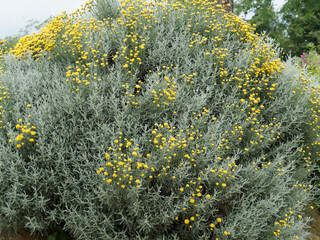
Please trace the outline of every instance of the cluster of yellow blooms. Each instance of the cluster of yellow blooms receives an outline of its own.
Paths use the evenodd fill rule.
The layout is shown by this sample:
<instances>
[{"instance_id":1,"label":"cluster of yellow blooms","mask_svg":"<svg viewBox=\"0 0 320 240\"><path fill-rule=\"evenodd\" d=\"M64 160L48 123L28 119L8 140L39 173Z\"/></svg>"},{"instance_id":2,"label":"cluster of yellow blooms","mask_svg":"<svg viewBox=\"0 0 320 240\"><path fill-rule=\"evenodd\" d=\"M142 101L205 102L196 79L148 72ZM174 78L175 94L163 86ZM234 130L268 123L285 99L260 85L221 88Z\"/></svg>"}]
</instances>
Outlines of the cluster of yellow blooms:
<instances>
[{"instance_id":1,"label":"cluster of yellow blooms","mask_svg":"<svg viewBox=\"0 0 320 240\"><path fill-rule=\"evenodd\" d=\"M234 178L233 172L237 165L233 162L227 165L228 169L221 168L219 169L201 169L201 155L205 153L206 147L201 148L197 142L204 136L192 124L189 129L177 131L176 126L170 126L168 123L160 124L155 123L156 128L151 131L153 138L148 141L153 144L156 150L144 157L138 153L140 148L137 144L135 148L131 149L133 139L123 138L123 132L119 133L119 138L113 141L118 147L109 147L110 154L106 153L107 162L105 167L101 167L97 172L99 174L103 173L104 179L108 183L114 183L124 189L127 184L135 183L139 189L142 186L144 177L151 179L169 181L175 181L179 176L173 175L170 180L166 176L170 173L172 169L185 167L185 165L191 165L192 168L199 172L201 176L212 174L216 174L222 181L217 181L215 185L221 187L222 189L227 187L226 182ZM201 201L212 198L208 191L203 196L204 187L200 176L195 179L188 182L183 186L177 186L177 191L189 197L182 210L192 209L192 212L197 212L197 208ZM194 113L196 121L206 124L209 111L203 107L203 112L199 114ZM192 223L200 215L198 213L182 221L192 229ZM210 229L213 230L215 223L210 223ZM156 166L150 166L147 162L153 162ZM222 221L219 217L216 222L220 223ZM219 156L215 161L222 160ZM150 160L156 157L156 162ZM179 216L174 219L179 221ZM225 231L225 235L231 234ZM227 157L228 162L231 159ZM217 120L213 117L213 121ZM199 163L200 168L197 167ZM191 148L196 147L196 149Z\"/></svg>"},{"instance_id":2,"label":"cluster of yellow blooms","mask_svg":"<svg viewBox=\"0 0 320 240\"><path fill-rule=\"evenodd\" d=\"M279 229L273 233L276 237L280 235L281 234L281 230L282 226L284 229L285 227L289 228L292 226L289 224L294 224L295 220L298 221L302 219L302 216L300 214L295 217L294 215L293 217L293 213L290 207L289 209L289 213L287 213L283 216L285 216L285 219L275 222L275 225L279 227ZM300 237L296 236L295 235L295 239L297 239ZM305 205L301 205L302 209L304 206ZM311 209L313 209L313 206L311 206ZM296 202L299 204L299 201ZM299 228L302 230L302 227ZM301 211L301 209L298 210Z\"/></svg>"},{"instance_id":3,"label":"cluster of yellow blooms","mask_svg":"<svg viewBox=\"0 0 320 240\"><path fill-rule=\"evenodd\" d=\"M116 19L109 18L101 20L93 18L88 19L81 16L92 7L92 1L87 2L81 10L70 15L62 14L53 19L40 33L22 38L11 53L18 57L30 54L34 57L46 56L60 58L64 53L74 59L75 65L67 67L66 74L67 81L72 84L74 94L78 92L81 86L88 86L94 81L101 82L100 73L106 72L110 66L117 61L122 65L121 69L127 77L122 86L126 90L125 95L130 98L139 97L140 89L144 82L135 75L134 69L144 64L144 55L151 37L142 33L153 31L153 27L157 20L156 10L167 10L166 16L171 12L184 13L186 7L182 2L175 0L165 4L158 2L146 2L138 0L121 1L121 15ZM192 33L188 47L196 52L199 46L211 41L216 44L214 49L206 49L203 53L219 71L219 80L215 85L219 84L223 85L229 82L234 82L241 92L242 96L238 104L233 104L226 107L237 109L247 114L247 122L252 126L250 130L257 136L256 141L252 141L242 151L249 152L250 148L264 141L274 141L280 137L280 133L275 132L280 123L266 125L259 122L256 117L262 113L265 106L261 103L266 95L273 100L273 93L277 87L276 81L285 66L277 59L272 58L275 54L268 44L252 31L255 29L233 14L226 14L222 16L223 21L217 21L215 16L226 11L221 7L210 1L195 1L191 0L187 2L195 7L195 11L187 24L186 32L193 32L194 18L207 24L205 31L208 36L212 33L218 33L216 37L203 37L197 32ZM196 143L204 137L195 126L191 125L189 129L179 131L168 123L155 124L156 128L152 132L153 138L149 141L154 144L159 159L156 166L149 166L149 159L154 157L150 154L143 155L139 153L139 145L133 146L133 139L124 138L123 133L114 141L115 147L110 147L106 157L106 166L101 168L97 171L107 183L118 185L125 190L127 184L136 184L137 188L142 187L144 176L148 175L148 179L165 177L170 169L187 164L198 171L200 176L208 173L215 174L222 179L215 185L227 189L227 182L234 178L233 172L237 166L235 162L228 163L229 168L211 169L202 168L201 162L197 162L207 150ZM170 76L170 71L178 69L172 65L161 67L169 72L163 76L158 72L160 82L156 82L157 88L152 90L155 107L174 107L174 103L177 97L179 82L186 81L189 85L197 82L196 73L184 73L176 77ZM216 143L210 138L211 146L220 150L222 156L217 156L216 161L226 158L228 161L227 152L232 148L227 137L236 135L240 142L244 134L243 127L235 123L234 130L224 132L224 141ZM195 207L202 194L201 176L178 188L180 193L185 193L190 196L188 203ZM247 47L241 52L229 57L229 49L220 44L225 36L223 31L234 32ZM28 142L34 142L35 128L29 124L23 125L18 124L15 128L22 132L16 137L18 149L24 144L23 139L27 138ZM120 28L126 28L129 33L123 37L119 52L109 52L101 47L104 41L113 41L112 36L121 36ZM237 59L240 54L249 55L250 63L247 70L235 68L234 74L230 74L230 67L225 63L229 59ZM306 123L311 126L315 125L318 120L319 108L319 87L311 88L314 122ZM210 116L210 111L204 108L201 114L194 113L196 119L207 125L212 121L219 121L214 116ZM301 82L301 86L291 93L302 95L311 90L302 86L309 84L303 73L299 77L295 76L295 81ZM308 146L300 151L309 153L305 160L307 167L311 166L311 152ZM255 172L268 167L273 163L267 161L258 167L253 163ZM191 224L199 215L195 215L184 219L184 223L192 228ZM289 217L275 224L281 226L288 226ZM208 226L211 230L222 221L219 217L216 223L212 223ZM137 100L133 101L126 99L127 103L137 107ZM182 157L176 154L193 147L189 153L185 152ZM275 135L265 140L268 131ZM285 171L278 166L278 176ZM0 100L6 97L6 92L0 92L3 95ZM135 90L135 94L130 94L128 90ZM206 193L206 198L211 198L210 193ZM280 228L274 235L279 236ZM312 130L318 131L319 125ZM311 145L320 145L319 141ZM225 230L224 235L231 234ZM187 162L176 162L182 159Z\"/></svg>"},{"instance_id":4,"label":"cluster of yellow blooms","mask_svg":"<svg viewBox=\"0 0 320 240\"><path fill-rule=\"evenodd\" d=\"M22 56L26 54L32 54L32 56L37 57L42 56L43 52L52 50L56 42L59 33L64 25L63 20L61 19L65 18L65 15L59 15L52 19L49 23L45 28L41 29L41 33L26 36L21 38L13 50L12 48L11 53L17 56Z\"/></svg>"},{"instance_id":5,"label":"cluster of yellow blooms","mask_svg":"<svg viewBox=\"0 0 320 240\"><path fill-rule=\"evenodd\" d=\"M22 56L31 55L34 57L40 57L53 50L57 43L58 39L63 38L61 35L63 29L72 36L72 40L68 42L69 44L78 43L81 36L79 36L79 32L75 32L69 29L73 19L80 16L84 14L87 8L91 6L93 1L89 1L83 6L81 10L76 11L69 16L66 12L62 12L62 14L58 15L51 20L44 28L42 28L40 33L34 33L21 38L17 44L10 52L17 57ZM58 52L56 56L60 54Z\"/></svg>"},{"instance_id":6,"label":"cluster of yellow blooms","mask_svg":"<svg viewBox=\"0 0 320 240\"><path fill-rule=\"evenodd\" d=\"M152 93L154 94L154 98L153 103L156 103L158 108L159 106L160 108L160 104L167 106L169 105L170 101L175 100L175 96L177 92L175 89L177 88L176 82L174 80L176 79L173 77L172 76L171 81L169 77L165 76L164 78L167 83L166 86L167 84L166 88L155 90L153 90ZM171 103L171 105L174 105L174 103ZM161 74L159 73L158 73L159 75Z\"/></svg>"},{"instance_id":7,"label":"cluster of yellow blooms","mask_svg":"<svg viewBox=\"0 0 320 240\"><path fill-rule=\"evenodd\" d=\"M102 167L96 172L99 174L103 173L104 177L103 180L109 183L116 182L121 188L125 188L127 183L128 185L133 183L137 185L137 188L140 188L142 182L141 178L145 176L150 170L148 165L145 162L144 164L142 155L138 155L139 147L137 144L132 150L132 139L129 140L126 138L123 139L122 132L119 133L119 138L113 141L118 146L114 148L110 147L108 151L111 151L110 155L106 152L106 161L107 159L106 168ZM154 168L151 168L151 172L155 171ZM146 157L150 157L150 153ZM151 174L148 178L152 178ZM123 153L125 151L128 153Z\"/></svg>"},{"instance_id":8,"label":"cluster of yellow blooms","mask_svg":"<svg viewBox=\"0 0 320 240\"><path fill-rule=\"evenodd\" d=\"M101 80L98 76L99 71L108 66L110 61L118 61L122 62L123 68L128 70L128 74L132 74L133 80L136 77L131 70L142 64L144 52L147 44L148 37L139 35L139 30L151 31L153 21L157 24L155 7L170 11L183 11L185 7L181 2L177 1L165 4L157 2L129 1L122 2L122 17L117 18L116 23L110 19L104 19L104 21L100 21L94 18L88 19L80 17L87 11L89 11L93 1L88 1L80 11L77 11L69 16L65 14L60 15L53 19L39 34L23 37L11 52L18 57L29 53L36 57L52 50L55 57L61 53L53 51L54 46L59 44L63 49L63 54L69 54L74 57L76 64L75 68L70 65L66 74L68 83L72 79L74 91L79 91L79 84L89 85L91 81L97 80ZM199 15L206 11L208 19L203 19L208 25L207 33L220 31L220 37L216 37L211 39L205 38L197 40L199 33L194 33L194 40L190 39L190 43L189 47L194 48L208 41L219 43L223 37L221 30L223 26L238 35L241 35L241 40L251 42L255 44L255 46L250 53L253 60L249 69L245 73L239 69L237 75L228 77L228 71L225 67L224 61L228 58L227 48L217 47L214 49L205 51L205 55L211 58L219 61L212 61L219 65L220 73L220 77L225 77L221 83L222 85L226 81L237 81L244 94L250 92L250 86L257 83L253 81L252 74L256 77L271 74L275 71L279 72L283 67L279 59L275 60L270 59L275 53L264 54L270 50L264 42L253 33L253 28L234 15L226 14L223 17L226 22L218 22L209 19L209 16L213 17L219 12L224 10L207 1L203 1L202 5L197 7L199 11L192 14ZM108 56L108 52L101 52L101 41L112 34L116 35L120 34L118 29L123 25L132 30L130 35L129 33L123 40L124 45L121 46L122 51L114 53L112 56ZM262 79L261 86L259 91L270 90L267 94L271 96L275 86L269 87L268 79ZM176 85L172 82L171 91L165 91L169 99L174 99ZM256 96L251 98L257 105L259 97ZM184 74L188 82L194 76ZM160 94L155 93L155 101L158 100ZM192 26L188 24L187 32L192 30ZM168 101L164 101L163 104L169 105ZM92 43L95 38L100 39ZM172 81L165 77L166 81ZM137 101L132 103L136 105ZM99 68L95 70L92 68Z\"/></svg>"},{"instance_id":9,"label":"cluster of yellow blooms","mask_svg":"<svg viewBox=\"0 0 320 240\"><path fill-rule=\"evenodd\" d=\"M24 120L20 119L17 121L20 122L16 125L16 129L19 130L20 133L15 137L16 146L18 149L25 145L26 142L30 144L34 144L37 145L39 144L35 142L36 132L36 128L35 126L31 126L31 123L28 123L24 125L20 125L23 121ZM10 143L15 142L11 139L9 139L9 141Z\"/></svg>"}]
</instances>

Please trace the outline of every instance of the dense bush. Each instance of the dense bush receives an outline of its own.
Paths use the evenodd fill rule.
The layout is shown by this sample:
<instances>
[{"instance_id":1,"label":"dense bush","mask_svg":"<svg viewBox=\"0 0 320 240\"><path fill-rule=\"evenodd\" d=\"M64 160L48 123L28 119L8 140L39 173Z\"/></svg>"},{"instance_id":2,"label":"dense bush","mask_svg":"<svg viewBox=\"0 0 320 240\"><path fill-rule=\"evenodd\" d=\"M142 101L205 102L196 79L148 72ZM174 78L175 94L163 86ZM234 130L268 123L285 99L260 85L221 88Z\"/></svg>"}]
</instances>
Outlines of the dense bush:
<instances>
[{"instance_id":1,"label":"dense bush","mask_svg":"<svg viewBox=\"0 0 320 240\"><path fill-rule=\"evenodd\" d=\"M2 74L1 78L0 181L0 232L18 231L24 228L44 233L53 226L62 226L79 239L291 239L304 237L308 218L306 214L313 196L312 176L313 164L319 155L318 138L319 89L299 71L292 61L284 63L279 60L279 52L271 40L258 37L250 26L234 15L228 14L212 1L172 1L160 2L126 1L122 2L101 0L97 3L89 2L80 10L70 15L63 14L56 17L39 33L24 37L1 61Z\"/></svg>"}]
</instances>

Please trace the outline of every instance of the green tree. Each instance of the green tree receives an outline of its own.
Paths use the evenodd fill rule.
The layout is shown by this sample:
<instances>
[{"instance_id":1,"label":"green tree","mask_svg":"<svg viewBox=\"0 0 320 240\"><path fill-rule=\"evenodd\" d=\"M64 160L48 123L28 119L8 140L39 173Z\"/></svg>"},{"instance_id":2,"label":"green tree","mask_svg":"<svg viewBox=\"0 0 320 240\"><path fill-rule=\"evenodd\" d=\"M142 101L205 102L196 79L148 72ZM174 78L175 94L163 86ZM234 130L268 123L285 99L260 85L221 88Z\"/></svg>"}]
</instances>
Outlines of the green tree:
<instances>
[{"instance_id":1,"label":"green tree","mask_svg":"<svg viewBox=\"0 0 320 240\"><path fill-rule=\"evenodd\" d=\"M266 32L272 37L276 39L279 31L278 27L279 25L278 15L274 8L273 3L272 5L272 0L239 0L235 2L235 13L239 15L241 14L245 14L246 18L253 13L253 15L249 21L251 24L255 24L257 33L261 33Z\"/></svg>"},{"instance_id":2,"label":"green tree","mask_svg":"<svg viewBox=\"0 0 320 240\"><path fill-rule=\"evenodd\" d=\"M306 51L308 44L313 43L316 47L318 52L320 52L320 2L317 0L288 0L283 6L280 12L282 29L286 29L280 42L286 51L291 51L293 55L299 55Z\"/></svg>"},{"instance_id":3,"label":"green tree","mask_svg":"<svg viewBox=\"0 0 320 240\"><path fill-rule=\"evenodd\" d=\"M279 12L275 11L272 0L239 0L235 2L235 13L239 15L241 14L245 14L246 18L253 13L253 16L248 21L252 24L256 24L256 32L261 33L266 32L268 35L276 40L284 50L284 52L294 55L300 55L307 50L307 45L311 43L317 47L317 51L320 52L320 2L317 0L287 0L281 8Z\"/></svg>"}]
</instances>

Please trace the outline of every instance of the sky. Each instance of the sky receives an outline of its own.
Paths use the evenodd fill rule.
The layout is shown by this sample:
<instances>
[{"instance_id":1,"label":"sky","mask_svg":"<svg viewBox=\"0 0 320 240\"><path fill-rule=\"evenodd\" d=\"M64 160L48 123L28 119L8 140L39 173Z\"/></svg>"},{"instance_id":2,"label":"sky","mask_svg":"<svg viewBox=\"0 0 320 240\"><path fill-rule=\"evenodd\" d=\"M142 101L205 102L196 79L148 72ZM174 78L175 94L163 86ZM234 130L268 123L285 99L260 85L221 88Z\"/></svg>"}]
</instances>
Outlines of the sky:
<instances>
[{"instance_id":1,"label":"sky","mask_svg":"<svg viewBox=\"0 0 320 240\"><path fill-rule=\"evenodd\" d=\"M287 0L272 0L273 5L274 3L275 11L279 11L283 5ZM250 12L245 16L241 15L242 18L243 16L245 20L247 20L251 19L254 14L252 11L250 14ZM234 0L236 2L240 0Z\"/></svg>"},{"instance_id":2,"label":"sky","mask_svg":"<svg viewBox=\"0 0 320 240\"><path fill-rule=\"evenodd\" d=\"M67 13L72 13L83 4L87 1L85 0L0 0L0 40L5 37L17 34L19 30L24 28L28 24L28 20L36 20L43 21L47 19L51 16L59 15L63 11L67 11Z\"/></svg>"},{"instance_id":3,"label":"sky","mask_svg":"<svg viewBox=\"0 0 320 240\"><path fill-rule=\"evenodd\" d=\"M273 0L273 2L275 6L275 10L278 11L286 1L287 0Z\"/></svg>"},{"instance_id":4,"label":"sky","mask_svg":"<svg viewBox=\"0 0 320 240\"><path fill-rule=\"evenodd\" d=\"M19 30L23 29L28 24L28 20L37 20L41 22L47 19L51 16L59 15L64 9L67 13L71 13L74 11L87 1L85 0L0 0L0 41L3 37L14 35L19 33ZM286 0L273 0L274 3L277 9L281 7Z\"/></svg>"}]
</instances>

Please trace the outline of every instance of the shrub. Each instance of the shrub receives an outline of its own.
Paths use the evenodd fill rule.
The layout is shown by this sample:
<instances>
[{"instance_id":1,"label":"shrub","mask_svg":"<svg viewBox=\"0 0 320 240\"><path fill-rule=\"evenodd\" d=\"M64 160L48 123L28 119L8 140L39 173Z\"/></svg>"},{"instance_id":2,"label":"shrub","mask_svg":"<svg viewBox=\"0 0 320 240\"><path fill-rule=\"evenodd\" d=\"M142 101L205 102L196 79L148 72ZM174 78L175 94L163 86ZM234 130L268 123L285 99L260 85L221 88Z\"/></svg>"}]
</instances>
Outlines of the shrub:
<instances>
[{"instance_id":1,"label":"shrub","mask_svg":"<svg viewBox=\"0 0 320 240\"><path fill-rule=\"evenodd\" d=\"M71 15L61 15L55 18L39 33L21 39L9 55L3 55L1 83L2 106L0 140L0 232L18 231L23 228L44 233L53 226L61 226L79 239L284 239L304 238L309 219L306 214L313 196L312 175L314 163L319 155L318 134L319 89L297 68L292 60L284 63L279 60L279 50L270 39L258 37L250 26L234 15L225 13L215 2L186 0L161 2L125 1L109 1L90 2Z\"/></svg>"}]
</instances>

